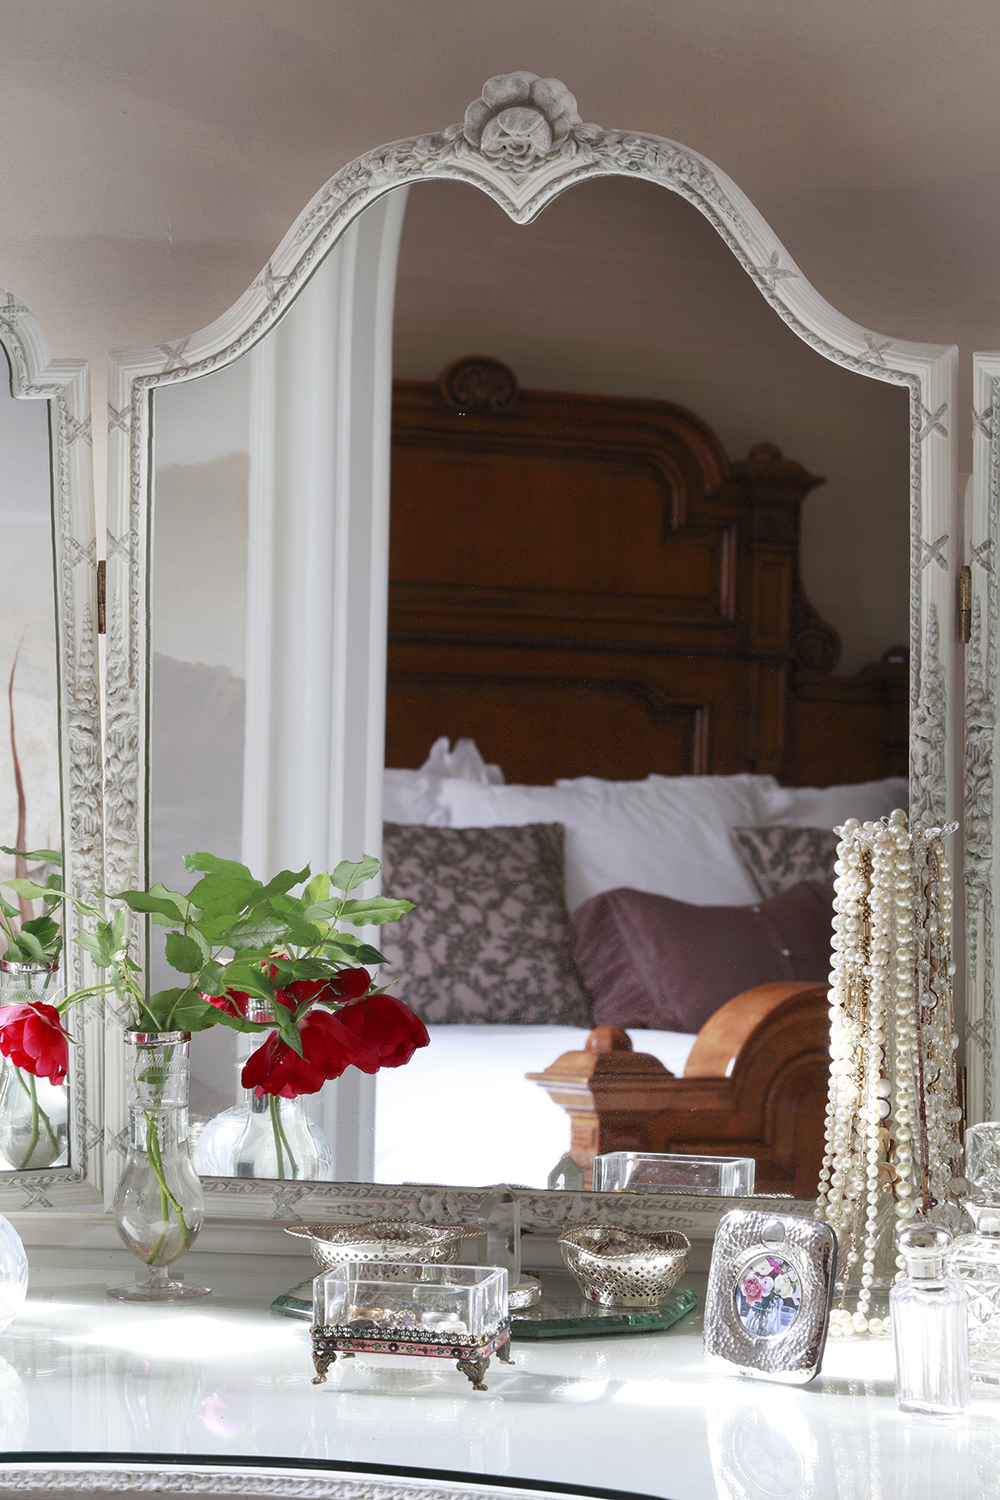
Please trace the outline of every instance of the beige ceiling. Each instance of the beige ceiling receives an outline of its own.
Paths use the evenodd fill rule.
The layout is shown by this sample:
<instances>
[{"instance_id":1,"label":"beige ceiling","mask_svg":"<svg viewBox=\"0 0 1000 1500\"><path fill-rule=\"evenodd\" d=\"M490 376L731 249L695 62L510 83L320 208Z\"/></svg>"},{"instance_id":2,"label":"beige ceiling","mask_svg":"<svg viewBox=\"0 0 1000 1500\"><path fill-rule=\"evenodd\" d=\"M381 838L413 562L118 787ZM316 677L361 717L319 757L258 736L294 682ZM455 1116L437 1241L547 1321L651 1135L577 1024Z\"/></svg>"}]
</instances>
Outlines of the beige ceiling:
<instances>
[{"instance_id":1,"label":"beige ceiling","mask_svg":"<svg viewBox=\"0 0 1000 1500\"><path fill-rule=\"evenodd\" d=\"M575 94L584 120L665 134L705 152L750 195L821 292L856 320L894 336L961 344L966 372L973 347L1000 347L1000 164L997 138L1000 8L996 0L530 0L188 0L6 0L0 11L0 278L39 316L56 354L91 358L98 395L108 348L178 337L218 316L253 278L294 216L331 173L371 146L457 121L488 76L518 67L560 77Z\"/></svg>"}]
</instances>

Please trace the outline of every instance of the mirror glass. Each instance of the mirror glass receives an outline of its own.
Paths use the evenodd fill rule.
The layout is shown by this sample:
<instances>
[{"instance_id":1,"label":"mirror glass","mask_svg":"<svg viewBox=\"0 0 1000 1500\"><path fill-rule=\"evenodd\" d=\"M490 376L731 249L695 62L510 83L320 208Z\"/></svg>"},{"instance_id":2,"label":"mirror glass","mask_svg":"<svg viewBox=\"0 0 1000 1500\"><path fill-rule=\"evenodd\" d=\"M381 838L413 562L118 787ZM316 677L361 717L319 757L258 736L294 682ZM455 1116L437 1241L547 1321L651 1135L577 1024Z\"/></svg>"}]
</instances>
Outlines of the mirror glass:
<instances>
[{"instance_id":1,"label":"mirror glass","mask_svg":"<svg viewBox=\"0 0 1000 1500\"><path fill-rule=\"evenodd\" d=\"M436 755L427 767L447 780L387 775L387 817L407 823L567 822L567 862L580 860L600 839L582 820L612 815L583 788L576 813L568 787L547 798L541 784L586 775L625 781L692 770L687 744L646 738L650 716L614 687L574 703L565 688L594 674L643 676L642 651L685 652L676 620L662 619L657 641L637 643L628 619L608 620L612 588L637 617L658 589L703 588L695 545L685 579L670 575L659 490L649 474L617 473L605 485L579 450L559 488L556 449L569 443L570 400L549 419L525 401L490 420L473 403L457 414L438 391L440 373L470 354L502 361L524 389L607 398L609 410L628 398L679 404L708 426L732 462L768 442L821 480L802 499L799 556L805 601L841 639L834 669L798 676L817 703L795 697L782 758L765 767L736 751L751 718L769 710L747 694L729 734L716 701L711 742L698 769L724 775L767 770L785 785L824 785L906 775L906 673L909 596L909 431L907 391L852 373L814 353L765 303L717 233L689 203L653 184L617 177L575 185L524 227L466 184L438 181L411 188L401 237L394 320L397 419L394 443L388 663L387 766L416 770L438 740L473 739L482 757ZM446 942L486 968L538 962L530 907L486 949L474 936L485 914L470 896L467 926L445 909L453 890L429 872L450 844L432 828L424 845L411 829L397 836L399 888L431 911L419 938L421 979L405 974L415 948L386 931L386 952L402 961L398 993L431 1023L432 1044L402 1069L377 1076L375 1180L492 1181L497 1176L540 1187L569 1142L569 1120L537 1083L525 1079L584 1043L587 1026L475 1025L487 1007L439 953ZM760 898L734 850L716 894L691 866L650 871L637 841L602 882L566 880L569 910L604 886L632 886L700 904L742 904ZM832 745L876 679L895 705L879 742ZM682 1073L697 1026L664 1029L629 1029L634 1047ZM625 839L651 801L644 786L621 794L614 827ZM456 1132L452 1091L457 1080L477 1097L497 1102ZM656 679L667 697L692 691L682 662ZM483 763L531 792L462 785L484 779ZM611 563L589 552L579 533L591 529L610 558L622 527L628 532ZM591 643L607 638L627 667L615 668ZM586 938L591 976L611 962ZM906 798L901 779L885 789L886 812ZM666 867L683 843L664 836L659 857ZM776 800L759 822L793 821ZM591 614L576 626L566 619L587 599ZM705 646L690 635L688 652L706 662ZM774 573L773 609L787 604ZM772 545L765 523L753 547ZM558 690L538 685L544 675L559 677ZM522 432L538 422L535 449ZM826 959L807 977L826 980ZM571 652L553 648L574 631ZM633 425L649 416L629 407Z\"/></svg>"},{"instance_id":2,"label":"mirror glass","mask_svg":"<svg viewBox=\"0 0 1000 1500\"><path fill-rule=\"evenodd\" d=\"M824 480L802 505L801 571L808 603L842 638L835 678L855 681L908 636L908 419L906 390L855 375L813 353L764 303L711 227L683 199L650 184L616 178L576 186L527 226L516 225L481 193L450 181L421 184L410 194L401 243L394 330L394 371L401 380L432 382L451 361L475 352L506 363L524 388L672 402L694 413L734 461L765 441ZM244 860L262 875L256 860L260 746L274 728L254 708L253 668L275 624L267 579L274 537L266 506L269 459L254 415L275 372L280 323L256 347L216 373L153 390L149 879L185 889L184 853L197 849ZM402 1069L378 1075L374 1159L375 1181L517 1182L540 1187L569 1140L568 1118L524 1072L542 1070L585 1038L587 1028L458 1025L436 1027L433 1044ZM405 687L389 697L389 764L415 770L437 737L476 739L484 760L499 766L507 781L527 782L523 720L465 711L473 694L448 696L437 719ZM231 1149L239 1110L237 1041L219 1027L194 1039L191 1099L204 1173L222 1170L211 1150ZM539 781L591 773L627 780L684 769L669 763L589 766L582 743L568 739ZM490 550L489 516L479 507L476 588L505 584L510 555ZM284 416L304 447L326 443L328 415L302 402ZM533 549L529 540L519 561L540 588L561 559ZM421 583L400 556L398 517L394 518L393 579L407 586ZM662 1058L674 1072L682 1071L690 1034L679 1030ZM457 1121L454 1090L492 1102ZM714 764L709 753L701 769L722 774L754 771L745 761ZM906 720L896 734L895 761L884 770L906 767ZM510 1133L514 1118L535 1153L529 1162ZM329 1109L315 1097L309 1113L331 1133ZM154 953L151 980L156 987L172 982ZM818 781L858 779L832 765ZM529 1052L507 1047L530 1029ZM753 901L751 885L727 902ZM390 614L390 682L396 647ZM319 293L314 281L295 307ZM301 621L304 651L312 622Z\"/></svg>"},{"instance_id":3,"label":"mirror glass","mask_svg":"<svg viewBox=\"0 0 1000 1500\"><path fill-rule=\"evenodd\" d=\"M189 890L195 880L183 863L184 854L204 850L226 859L242 860L243 783L245 716L250 369L252 354L203 379L157 390L154 405L154 494L151 577L153 628L150 668L150 807L149 878L174 890ZM235 1034L218 1027L195 1038L190 1116L194 1132L236 1102ZM176 982L154 934L150 949L150 984L156 990Z\"/></svg>"},{"instance_id":4,"label":"mirror glass","mask_svg":"<svg viewBox=\"0 0 1000 1500\"><path fill-rule=\"evenodd\" d=\"M2 688L0 747L0 845L31 852L62 850L59 748L59 688L53 558L52 489L48 405L42 401L15 399L5 379L0 390L0 547L0 673ZM4 1060L0 1092L0 1170L34 1170L66 1164L68 1143L68 1083L55 1085ZM40 999L55 998L61 983L61 972L22 981L22 970L7 969L2 977L4 1002L20 1001L29 984ZM0 881L26 875L44 884L55 865L44 858L26 862L0 852ZM41 903L20 899L7 889L0 892L17 914L4 917L10 931L42 914ZM0 958L8 949L8 933L0 937Z\"/></svg>"}]
</instances>

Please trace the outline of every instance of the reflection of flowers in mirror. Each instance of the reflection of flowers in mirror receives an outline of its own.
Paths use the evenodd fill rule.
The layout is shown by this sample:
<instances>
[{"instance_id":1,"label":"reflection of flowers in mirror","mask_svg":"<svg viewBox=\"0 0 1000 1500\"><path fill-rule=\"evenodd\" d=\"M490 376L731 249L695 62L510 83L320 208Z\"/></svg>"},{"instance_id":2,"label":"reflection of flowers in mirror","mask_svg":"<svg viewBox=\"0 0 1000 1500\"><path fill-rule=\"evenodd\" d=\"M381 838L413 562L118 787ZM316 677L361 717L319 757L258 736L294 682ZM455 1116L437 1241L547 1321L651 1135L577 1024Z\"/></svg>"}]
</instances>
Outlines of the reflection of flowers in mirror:
<instances>
[{"instance_id":1,"label":"reflection of flowers in mirror","mask_svg":"<svg viewBox=\"0 0 1000 1500\"><path fill-rule=\"evenodd\" d=\"M19 909L0 897L0 932L7 946L0 964L0 1052L6 1060L0 1085L0 1155L6 1165L17 1170L40 1169L56 1164L66 1151L68 1108L65 1083L68 1070L70 1036L62 1017L72 1002L59 994L59 960L62 944L61 929L54 915L62 899L59 877L53 870L43 887L37 880L30 883L43 892L43 915L33 916L31 899L21 894ZM45 875L48 867L62 864L56 850L27 851L0 845L0 852L14 856L18 870L33 866L37 875Z\"/></svg>"}]
</instances>

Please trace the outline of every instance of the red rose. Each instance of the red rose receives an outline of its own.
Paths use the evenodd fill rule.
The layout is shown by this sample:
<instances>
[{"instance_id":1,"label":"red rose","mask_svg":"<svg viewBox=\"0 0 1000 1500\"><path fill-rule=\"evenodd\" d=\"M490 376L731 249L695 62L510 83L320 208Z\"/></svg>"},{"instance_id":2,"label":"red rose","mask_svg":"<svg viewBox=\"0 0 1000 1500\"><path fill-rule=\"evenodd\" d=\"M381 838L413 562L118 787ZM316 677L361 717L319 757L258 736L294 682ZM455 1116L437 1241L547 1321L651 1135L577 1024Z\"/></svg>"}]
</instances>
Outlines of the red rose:
<instances>
[{"instance_id":1,"label":"red rose","mask_svg":"<svg viewBox=\"0 0 1000 1500\"><path fill-rule=\"evenodd\" d=\"M39 1002L32 1005L17 1005L4 1008L0 1013L0 1051L17 1067L37 1077L48 1077L53 1084L63 1083L67 1075L69 1058L68 1045L69 1035L64 1028L58 1012L53 1006Z\"/></svg>"},{"instance_id":2,"label":"red rose","mask_svg":"<svg viewBox=\"0 0 1000 1500\"><path fill-rule=\"evenodd\" d=\"M250 1055L242 1071L241 1080L244 1087L257 1089L258 1093L291 1098L318 1091L327 1080L339 1077L347 1066L355 1062L359 1051L359 1043L353 1032L342 1025L340 1018L323 1011L310 1011L299 1024L303 1047L301 1057L281 1039L277 1032L272 1032L262 1046Z\"/></svg>"},{"instance_id":3,"label":"red rose","mask_svg":"<svg viewBox=\"0 0 1000 1500\"><path fill-rule=\"evenodd\" d=\"M329 981L329 987L336 999L342 1001L355 1001L366 995L371 985L371 977L367 968L348 968L338 971Z\"/></svg>"},{"instance_id":4,"label":"red rose","mask_svg":"<svg viewBox=\"0 0 1000 1500\"><path fill-rule=\"evenodd\" d=\"M247 993L227 989L224 995L216 996L200 991L201 998L213 1006L221 1010L226 1014L235 1018L246 1018L248 1005L250 997Z\"/></svg>"},{"instance_id":5,"label":"red rose","mask_svg":"<svg viewBox=\"0 0 1000 1500\"><path fill-rule=\"evenodd\" d=\"M358 1001L339 1012L339 1019L356 1036L361 1048L360 1055L353 1060L356 1067L367 1073L374 1073L382 1067L397 1067L407 1063L418 1048L428 1045L429 1037L426 1027L417 1015L405 1005L390 995L378 994Z\"/></svg>"},{"instance_id":6,"label":"red rose","mask_svg":"<svg viewBox=\"0 0 1000 1500\"><path fill-rule=\"evenodd\" d=\"M293 1008L306 1003L337 1003L356 1000L366 994L371 984L371 977L366 968L348 968L323 979L294 981L277 994L290 996Z\"/></svg>"}]
</instances>

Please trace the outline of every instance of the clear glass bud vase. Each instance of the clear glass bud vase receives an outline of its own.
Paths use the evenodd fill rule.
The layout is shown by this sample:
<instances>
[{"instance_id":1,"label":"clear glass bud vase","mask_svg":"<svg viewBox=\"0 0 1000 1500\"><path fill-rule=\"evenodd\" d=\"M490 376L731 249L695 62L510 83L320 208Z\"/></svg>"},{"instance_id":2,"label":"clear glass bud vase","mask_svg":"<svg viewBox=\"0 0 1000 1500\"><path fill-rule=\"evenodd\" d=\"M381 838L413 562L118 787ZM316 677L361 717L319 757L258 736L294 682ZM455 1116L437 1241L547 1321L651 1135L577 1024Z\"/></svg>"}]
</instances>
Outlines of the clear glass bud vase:
<instances>
[{"instance_id":1,"label":"clear glass bud vase","mask_svg":"<svg viewBox=\"0 0 1000 1500\"><path fill-rule=\"evenodd\" d=\"M232 1175L246 1178L292 1180L326 1180L332 1175L332 1156L326 1137L306 1116L304 1096L286 1099L271 1095L259 1095L253 1090L247 1090L247 1114L245 1126L234 1148Z\"/></svg>"},{"instance_id":2,"label":"clear glass bud vase","mask_svg":"<svg viewBox=\"0 0 1000 1500\"><path fill-rule=\"evenodd\" d=\"M246 1089L242 1129L233 1149L232 1175L244 1178L290 1180L329 1180L332 1176L332 1153L324 1132L306 1115L305 1097L283 1098ZM264 1025L273 1022L273 1013L263 1001L252 997L247 1004L247 1019ZM265 1041L264 1036L257 1033L245 1055Z\"/></svg>"},{"instance_id":3,"label":"clear glass bud vase","mask_svg":"<svg viewBox=\"0 0 1000 1500\"><path fill-rule=\"evenodd\" d=\"M210 1289L169 1278L167 1269L191 1246L205 1219L202 1186L191 1160L188 1131L189 1061L190 1032L125 1032L129 1144L127 1160L112 1205L118 1232L126 1245L149 1269L148 1279L109 1289L109 1295L127 1301L174 1301L206 1296Z\"/></svg>"},{"instance_id":4,"label":"clear glass bud vase","mask_svg":"<svg viewBox=\"0 0 1000 1500\"><path fill-rule=\"evenodd\" d=\"M0 1076L0 1157L15 1170L43 1169L66 1160L69 1106L67 1082L57 1084L19 1068L5 1057ZM41 1003L54 1004L59 988L59 964L24 964L2 960L0 964L0 1020L6 1008Z\"/></svg>"}]
</instances>

